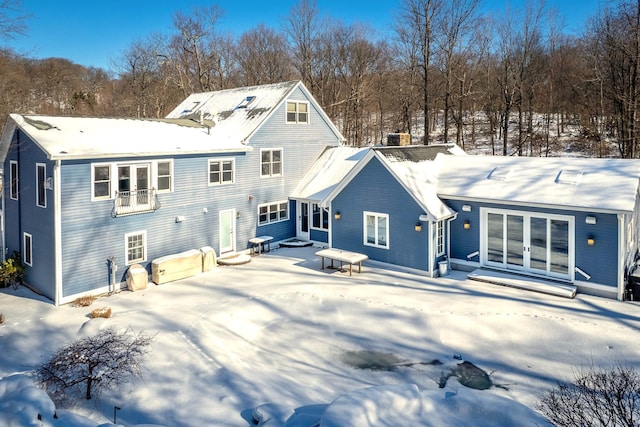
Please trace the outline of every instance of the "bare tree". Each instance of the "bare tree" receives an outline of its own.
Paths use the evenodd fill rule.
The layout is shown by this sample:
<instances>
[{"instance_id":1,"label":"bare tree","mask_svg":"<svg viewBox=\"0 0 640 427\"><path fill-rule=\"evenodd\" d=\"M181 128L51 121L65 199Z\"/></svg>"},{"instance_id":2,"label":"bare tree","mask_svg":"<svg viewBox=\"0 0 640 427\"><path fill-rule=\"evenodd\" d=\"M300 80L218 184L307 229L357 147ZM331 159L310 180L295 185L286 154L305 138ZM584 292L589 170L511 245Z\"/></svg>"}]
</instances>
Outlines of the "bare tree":
<instances>
[{"instance_id":1,"label":"bare tree","mask_svg":"<svg viewBox=\"0 0 640 427\"><path fill-rule=\"evenodd\" d=\"M292 68L285 37L281 34L261 23L254 29L247 31L239 39L236 51L236 55L242 86L259 85L290 80L293 76Z\"/></svg>"},{"instance_id":2,"label":"bare tree","mask_svg":"<svg viewBox=\"0 0 640 427\"><path fill-rule=\"evenodd\" d=\"M94 394L98 394L102 390L112 388L128 382L134 377L142 377L142 362L154 337L141 333L135 334L130 330L120 332L111 327L100 331L94 336L80 339L56 351L49 360L37 370L37 377L54 400L61 401L67 398L69 392L84 388L85 399L91 399Z\"/></svg>"},{"instance_id":3,"label":"bare tree","mask_svg":"<svg viewBox=\"0 0 640 427\"><path fill-rule=\"evenodd\" d=\"M26 22L30 16L22 12L22 0L0 0L0 38L5 40L12 39L16 36L24 33L27 28Z\"/></svg>"},{"instance_id":4,"label":"bare tree","mask_svg":"<svg viewBox=\"0 0 640 427\"><path fill-rule=\"evenodd\" d=\"M292 52L292 57L293 65L298 72L302 81L306 87L313 91L318 90L318 85L314 77L314 67L318 61L316 58L318 38L320 32L319 13L317 5L317 0L301 0L291 8L289 15L285 20L284 29L288 37Z\"/></svg>"},{"instance_id":5,"label":"bare tree","mask_svg":"<svg viewBox=\"0 0 640 427\"><path fill-rule=\"evenodd\" d=\"M600 427L634 427L640 424L640 375L637 371L625 366L618 364L610 369L591 367L576 372L572 382L559 382L556 387L542 396L538 407L546 418L557 427L581 427L585 426Z\"/></svg>"}]
</instances>

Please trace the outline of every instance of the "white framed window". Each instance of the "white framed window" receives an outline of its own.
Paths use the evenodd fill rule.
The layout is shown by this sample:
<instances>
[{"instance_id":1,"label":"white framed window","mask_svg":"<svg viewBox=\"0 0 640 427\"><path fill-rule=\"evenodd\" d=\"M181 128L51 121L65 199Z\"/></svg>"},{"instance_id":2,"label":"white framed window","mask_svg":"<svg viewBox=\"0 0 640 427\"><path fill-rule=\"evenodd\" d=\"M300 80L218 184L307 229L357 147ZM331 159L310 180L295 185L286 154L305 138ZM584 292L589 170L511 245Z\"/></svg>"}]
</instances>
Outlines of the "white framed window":
<instances>
[{"instance_id":1,"label":"white framed window","mask_svg":"<svg viewBox=\"0 0 640 427\"><path fill-rule=\"evenodd\" d=\"M158 192L169 192L173 191L173 160L164 160L162 161L158 161L156 165L156 188Z\"/></svg>"},{"instance_id":2,"label":"white framed window","mask_svg":"<svg viewBox=\"0 0 640 427\"><path fill-rule=\"evenodd\" d=\"M46 165L42 163L36 163L36 206L46 208Z\"/></svg>"},{"instance_id":3,"label":"white framed window","mask_svg":"<svg viewBox=\"0 0 640 427\"><path fill-rule=\"evenodd\" d=\"M303 102L287 101L286 106L286 123L308 124L309 120L309 116L308 112L309 108L309 102Z\"/></svg>"},{"instance_id":4,"label":"white framed window","mask_svg":"<svg viewBox=\"0 0 640 427\"><path fill-rule=\"evenodd\" d=\"M365 211L363 214L363 228L364 232L363 241L363 245L389 249L389 215L385 214Z\"/></svg>"},{"instance_id":5,"label":"white framed window","mask_svg":"<svg viewBox=\"0 0 640 427\"><path fill-rule=\"evenodd\" d=\"M263 204L258 206L258 221L259 225L264 225L277 222L289 220L289 205L288 201L273 202L275 203Z\"/></svg>"},{"instance_id":6,"label":"white framed window","mask_svg":"<svg viewBox=\"0 0 640 427\"><path fill-rule=\"evenodd\" d=\"M146 231L139 231L137 232L129 233L125 235L125 253L126 265L129 265L145 261L146 259Z\"/></svg>"},{"instance_id":7,"label":"white framed window","mask_svg":"<svg viewBox=\"0 0 640 427\"><path fill-rule=\"evenodd\" d=\"M33 265L32 252L32 235L25 232L23 235L23 249L22 260L26 265L31 266Z\"/></svg>"},{"instance_id":8,"label":"white framed window","mask_svg":"<svg viewBox=\"0 0 640 427\"><path fill-rule=\"evenodd\" d=\"M328 211L324 209L314 202L312 205L312 228L320 229L324 230L328 230L329 226L329 218Z\"/></svg>"},{"instance_id":9,"label":"white framed window","mask_svg":"<svg viewBox=\"0 0 640 427\"><path fill-rule=\"evenodd\" d=\"M19 187L18 174L18 162L12 159L10 162L10 198L14 200L18 200L18 191Z\"/></svg>"},{"instance_id":10,"label":"white framed window","mask_svg":"<svg viewBox=\"0 0 640 427\"><path fill-rule=\"evenodd\" d=\"M209 185L215 185L232 184L235 180L235 159L209 159Z\"/></svg>"},{"instance_id":11,"label":"white framed window","mask_svg":"<svg viewBox=\"0 0 640 427\"><path fill-rule=\"evenodd\" d=\"M436 222L436 256L440 256L444 255L445 251L445 222L442 220Z\"/></svg>"},{"instance_id":12,"label":"white framed window","mask_svg":"<svg viewBox=\"0 0 640 427\"><path fill-rule=\"evenodd\" d=\"M111 198L111 164L94 164L92 167L92 200L102 200Z\"/></svg>"},{"instance_id":13,"label":"white framed window","mask_svg":"<svg viewBox=\"0 0 640 427\"><path fill-rule=\"evenodd\" d=\"M282 157L283 151L280 147L280 149L267 149L261 150L261 177L280 176L282 175Z\"/></svg>"}]
</instances>

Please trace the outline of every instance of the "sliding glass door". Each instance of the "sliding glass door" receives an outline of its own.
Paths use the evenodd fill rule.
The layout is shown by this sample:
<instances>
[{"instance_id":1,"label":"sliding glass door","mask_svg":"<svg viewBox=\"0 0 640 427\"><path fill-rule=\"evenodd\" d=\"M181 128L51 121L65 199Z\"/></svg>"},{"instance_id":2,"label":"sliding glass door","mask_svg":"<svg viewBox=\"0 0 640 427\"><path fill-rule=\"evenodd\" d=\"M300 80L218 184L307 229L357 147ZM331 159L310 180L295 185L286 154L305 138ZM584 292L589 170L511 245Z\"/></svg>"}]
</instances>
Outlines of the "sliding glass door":
<instances>
[{"instance_id":1,"label":"sliding glass door","mask_svg":"<svg viewBox=\"0 0 640 427\"><path fill-rule=\"evenodd\" d=\"M573 218L568 216L548 215L500 210L485 209L482 213L483 225L482 261L484 265L511 270L520 271L567 279L572 279L573 261Z\"/></svg>"}]
</instances>

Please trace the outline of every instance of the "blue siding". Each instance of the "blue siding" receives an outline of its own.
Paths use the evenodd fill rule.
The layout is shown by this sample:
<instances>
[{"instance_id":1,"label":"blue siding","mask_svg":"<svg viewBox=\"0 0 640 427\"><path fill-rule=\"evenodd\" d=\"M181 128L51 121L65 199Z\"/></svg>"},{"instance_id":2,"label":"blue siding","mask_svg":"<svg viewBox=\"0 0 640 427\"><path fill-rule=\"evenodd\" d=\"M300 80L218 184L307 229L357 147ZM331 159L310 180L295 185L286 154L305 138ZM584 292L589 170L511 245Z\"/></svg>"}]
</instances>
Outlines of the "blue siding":
<instances>
[{"instance_id":1,"label":"blue siding","mask_svg":"<svg viewBox=\"0 0 640 427\"><path fill-rule=\"evenodd\" d=\"M8 256L16 250L24 255L23 240L23 232L32 235L32 266L26 266L25 273L25 281L49 298L55 299L55 261L54 256L55 252L53 234L54 227L53 192L45 189L46 207L40 207L36 205L36 192L38 187L36 177L36 163L43 163L46 167L46 177L52 177L54 164L47 160L45 153L21 131L14 133L14 142L11 146L4 165L4 170L8 172L11 159L18 161L19 175L19 195L18 200L11 200L9 191L5 191L6 245L8 249ZM9 173L5 173L5 186L6 190L10 189Z\"/></svg>"},{"instance_id":2,"label":"blue siding","mask_svg":"<svg viewBox=\"0 0 640 427\"><path fill-rule=\"evenodd\" d=\"M316 229L311 228L310 233L310 239L317 242L328 243L328 232L324 230Z\"/></svg>"},{"instance_id":3,"label":"blue siding","mask_svg":"<svg viewBox=\"0 0 640 427\"><path fill-rule=\"evenodd\" d=\"M332 212L340 211L342 217L338 220L332 219L332 247L364 253L374 260L417 269L428 270L428 228L425 223L421 232L416 232L414 228L420 215L425 213L405 190L377 159L373 158L332 201ZM389 249L376 248L364 245L363 211L369 211L389 215Z\"/></svg>"},{"instance_id":4,"label":"blue siding","mask_svg":"<svg viewBox=\"0 0 640 427\"><path fill-rule=\"evenodd\" d=\"M339 144L338 138L321 118L314 106L310 105L310 125L286 125L284 103L247 143L254 151L182 157L165 157L63 161L61 168L61 175L62 229L61 233L63 289L63 298L109 285L108 257L115 256L119 268L116 279L124 282L127 269L126 258L125 234L145 231L147 252L146 261L142 263L149 271L151 260L162 256L211 245L220 255L219 215L222 210L236 209L235 238L236 249L240 251L249 248L248 240L257 235L272 235L276 241L295 236L295 202L289 202L289 220L258 227L258 209L260 205L281 201L288 201L288 197L304 174L326 146ZM111 216L114 200L92 201L91 163L107 163L120 164L164 160L173 159L173 192L158 194L161 207L154 212L115 218ZM235 184L208 186L208 161L217 157L235 159ZM283 176L261 178L261 148L283 148ZM303 91L298 90L292 94L292 99L305 100ZM53 243L53 227L47 227L49 240ZM176 223L176 216L185 216L184 222ZM48 272L52 284L54 275ZM49 253L54 254L52 245Z\"/></svg>"},{"instance_id":5,"label":"blue siding","mask_svg":"<svg viewBox=\"0 0 640 427\"><path fill-rule=\"evenodd\" d=\"M555 209L546 209L535 207L524 207L490 203L467 202L458 200L446 200L447 205L459 213L457 219L451 223L451 258L466 260L468 254L480 250L480 208L506 209L516 211L563 215L574 217L575 232L575 265L590 275L589 282L616 287L618 276L617 265L618 241L617 218L616 214L591 213L587 212ZM598 222L594 225L586 224L585 220L587 216L594 216ZM593 236L596 242L595 246L588 246L587 241L588 236ZM465 220L469 220L472 228L466 231L463 226ZM471 212L462 211L462 204L471 205ZM587 279L576 273L576 280L587 281ZM479 257L473 257L470 261L479 261Z\"/></svg>"}]
</instances>

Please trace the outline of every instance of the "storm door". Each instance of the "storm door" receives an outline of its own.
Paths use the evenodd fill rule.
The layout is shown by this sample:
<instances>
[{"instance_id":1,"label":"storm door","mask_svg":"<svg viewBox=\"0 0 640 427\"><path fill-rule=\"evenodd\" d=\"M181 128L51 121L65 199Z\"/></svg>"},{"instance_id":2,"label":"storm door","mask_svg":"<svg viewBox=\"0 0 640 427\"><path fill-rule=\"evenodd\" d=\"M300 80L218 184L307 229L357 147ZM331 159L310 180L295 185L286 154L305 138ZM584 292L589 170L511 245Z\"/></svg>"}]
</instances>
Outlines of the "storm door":
<instances>
[{"instance_id":1,"label":"storm door","mask_svg":"<svg viewBox=\"0 0 640 427\"><path fill-rule=\"evenodd\" d=\"M220 253L222 254L235 251L235 220L236 214L235 209L221 211L219 215L220 246Z\"/></svg>"},{"instance_id":2,"label":"storm door","mask_svg":"<svg viewBox=\"0 0 640 427\"><path fill-rule=\"evenodd\" d=\"M297 238L303 240L310 240L310 203L305 201L298 201L297 208L298 215L297 228Z\"/></svg>"},{"instance_id":3,"label":"storm door","mask_svg":"<svg viewBox=\"0 0 640 427\"><path fill-rule=\"evenodd\" d=\"M573 218L568 216L538 214L486 209L482 213L483 222L481 263L487 266L536 274L572 280L573 264Z\"/></svg>"}]
</instances>

